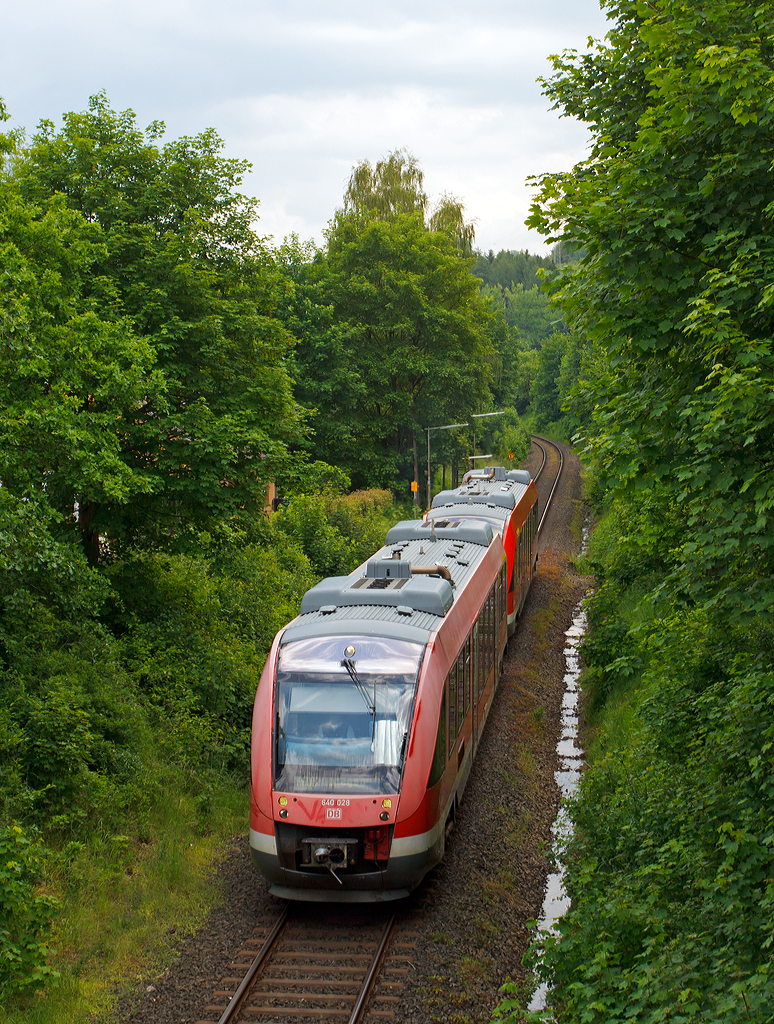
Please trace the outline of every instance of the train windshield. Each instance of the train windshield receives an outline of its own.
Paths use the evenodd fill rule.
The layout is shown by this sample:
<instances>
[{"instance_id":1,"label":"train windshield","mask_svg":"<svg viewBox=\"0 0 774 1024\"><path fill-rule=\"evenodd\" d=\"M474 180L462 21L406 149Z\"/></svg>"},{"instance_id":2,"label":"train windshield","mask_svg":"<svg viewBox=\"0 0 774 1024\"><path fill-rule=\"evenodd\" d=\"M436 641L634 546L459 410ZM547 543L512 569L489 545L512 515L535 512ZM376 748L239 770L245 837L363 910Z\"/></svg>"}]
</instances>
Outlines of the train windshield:
<instances>
[{"instance_id":1,"label":"train windshield","mask_svg":"<svg viewBox=\"0 0 774 1024\"><path fill-rule=\"evenodd\" d=\"M374 637L321 637L291 642L281 647L277 672L275 736L275 788L289 792L339 794L397 794L405 755L424 645L394 639Z\"/></svg>"}]
</instances>

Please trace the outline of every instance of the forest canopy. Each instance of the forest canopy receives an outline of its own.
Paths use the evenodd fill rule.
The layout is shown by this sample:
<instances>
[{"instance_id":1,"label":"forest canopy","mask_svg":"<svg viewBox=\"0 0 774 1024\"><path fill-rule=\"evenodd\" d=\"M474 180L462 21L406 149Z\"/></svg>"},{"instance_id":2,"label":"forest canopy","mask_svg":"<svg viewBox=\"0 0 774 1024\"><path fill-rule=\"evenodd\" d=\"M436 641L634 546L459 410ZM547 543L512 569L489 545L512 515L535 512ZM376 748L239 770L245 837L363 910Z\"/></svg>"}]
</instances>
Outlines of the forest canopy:
<instances>
[{"instance_id":1,"label":"forest canopy","mask_svg":"<svg viewBox=\"0 0 774 1024\"><path fill-rule=\"evenodd\" d=\"M302 414L292 395L287 360L292 339L275 315L281 285L267 249L252 227L256 204L236 191L248 165L219 156L222 142L213 131L160 146L161 122L139 131L132 112L115 113L100 94L92 98L87 112L66 115L61 130L45 120L29 142L12 146L3 183L7 326L2 364L6 380L0 476L10 493L42 495L62 515L76 516L90 562L99 560L99 538L112 547L133 542L180 545L190 529L211 530L236 514L254 515L263 508L266 483L286 466L288 445L302 439Z\"/></svg>"},{"instance_id":2,"label":"forest canopy","mask_svg":"<svg viewBox=\"0 0 774 1024\"><path fill-rule=\"evenodd\" d=\"M765 1022L771 1019L774 849L774 671L774 531L774 354L772 347L774 168L774 11L769 3L608 0L612 27L605 40L553 59L555 74L543 85L559 110L586 123L593 139L589 157L568 173L541 176L530 223L579 254L548 283L573 337L581 339L575 384L566 402L583 438L599 523L589 557L599 585L589 604L590 635L583 645L585 708L596 738L578 796L569 809L576 828L564 851L571 908L554 935L543 936L539 964L557 1021L609 1024L621 1021Z\"/></svg>"},{"instance_id":3,"label":"forest canopy","mask_svg":"<svg viewBox=\"0 0 774 1024\"><path fill-rule=\"evenodd\" d=\"M461 202L448 194L429 204L419 163L404 150L357 166L321 250L292 238L277 248L256 232L257 203L240 192L248 164L223 157L223 142L213 130L170 141L160 120L141 130L131 110L117 111L98 93L84 111L65 114L59 126L45 119L30 137L18 132L0 135L0 698L0 849L5 867L0 933L0 999L21 1000L72 965L51 961L51 917L64 899L73 921L84 878L92 879L123 922L140 915L132 880L149 865L146 848L163 853L171 836L187 850L217 826L225 807L244 800L252 704L263 661L277 630L296 614L302 594L322 576L349 573L380 545L388 527L411 512L395 502L422 473L425 427L489 409L515 335L471 272L474 233ZM493 433L498 452L523 452L529 435L511 409ZM434 449L435 459L466 465L470 441L464 437ZM268 484L279 484L282 505L269 514ZM84 964L100 938L82 936Z\"/></svg>"}]
</instances>

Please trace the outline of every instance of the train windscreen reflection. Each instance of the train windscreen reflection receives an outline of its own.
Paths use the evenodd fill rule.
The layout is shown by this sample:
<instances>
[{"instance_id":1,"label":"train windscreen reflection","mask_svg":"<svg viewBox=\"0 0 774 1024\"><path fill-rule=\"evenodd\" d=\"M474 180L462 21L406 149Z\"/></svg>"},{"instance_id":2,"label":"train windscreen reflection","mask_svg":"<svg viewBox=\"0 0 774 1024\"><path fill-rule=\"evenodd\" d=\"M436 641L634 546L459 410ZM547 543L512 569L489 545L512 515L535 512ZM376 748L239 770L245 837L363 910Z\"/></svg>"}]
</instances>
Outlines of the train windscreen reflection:
<instances>
[{"instance_id":1,"label":"train windscreen reflection","mask_svg":"<svg viewBox=\"0 0 774 1024\"><path fill-rule=\"evenodd\" d=\"M291 642L281 648L277 672L275 736L275 789L287 792L345 794L398 792L424 646L391 638L343 636L307 639Z\"/></svg>"}]
</instances>

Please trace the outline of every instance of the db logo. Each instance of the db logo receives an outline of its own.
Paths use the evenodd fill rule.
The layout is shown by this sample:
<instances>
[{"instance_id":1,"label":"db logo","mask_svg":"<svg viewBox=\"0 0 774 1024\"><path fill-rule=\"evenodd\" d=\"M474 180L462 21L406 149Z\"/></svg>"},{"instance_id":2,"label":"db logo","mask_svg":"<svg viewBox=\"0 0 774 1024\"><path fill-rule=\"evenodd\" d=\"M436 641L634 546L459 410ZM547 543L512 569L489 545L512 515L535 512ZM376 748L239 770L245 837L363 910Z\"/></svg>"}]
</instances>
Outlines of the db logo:
<instances>
[{"instance_id":1,"label":"db logo","mask_svg":"<svg viewBox=\"0 0 774 1024\"><path fill-rule=\"evenodd\" d=\"M326 811L326 819L341 819L342 815L342 812L340 808L327 808Z\"/></svg>"}]
</instances>

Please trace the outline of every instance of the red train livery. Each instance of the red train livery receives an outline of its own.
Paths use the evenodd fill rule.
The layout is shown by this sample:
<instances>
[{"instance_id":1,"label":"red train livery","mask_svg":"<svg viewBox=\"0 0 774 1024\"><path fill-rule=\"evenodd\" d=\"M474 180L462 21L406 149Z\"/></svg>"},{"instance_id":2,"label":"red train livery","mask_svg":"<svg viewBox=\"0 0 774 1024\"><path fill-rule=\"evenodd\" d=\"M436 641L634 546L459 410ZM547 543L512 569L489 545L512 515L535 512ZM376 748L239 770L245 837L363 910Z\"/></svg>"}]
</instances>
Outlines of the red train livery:
<instances>
[{"instance_id":1,"label":"red train livery","mask_svg":"<svg viewBox=\"0 0 774 1024\"><path fill-rule=\"evenodd\" d=\"M502 539L508 563L508 635L515 629L516 620L524 604L536 563L534 550L538 521L537 488L526 470L507 471L501 467L492 467L481 471L474 471L465 475L462 486L454 490L440 492L434 498L427 517L452 521L474 517L487 520Z\"/></svg>"},{"instance_id":2,"label":"red train livery","mask_svg":"<svg viewBox=\"0 0 774 1024\"><path fill-rule=\"evenodd\" d=\"M496 689L511 619L522 605L534 566L534 509L537 493L533 481L502 470L466 478L462 489L438 495L426 520L400 522L388 532L385 546L349 576L325 579L305 594L298 617L277 634L260 680L253 715L250 847L254 864L269 880L272 894L289 899L328 901L378 901L405 897L443 856L446 833L461 798ZM478 501L497 482L494 500Z\"/></svg>"}]
</instances>

